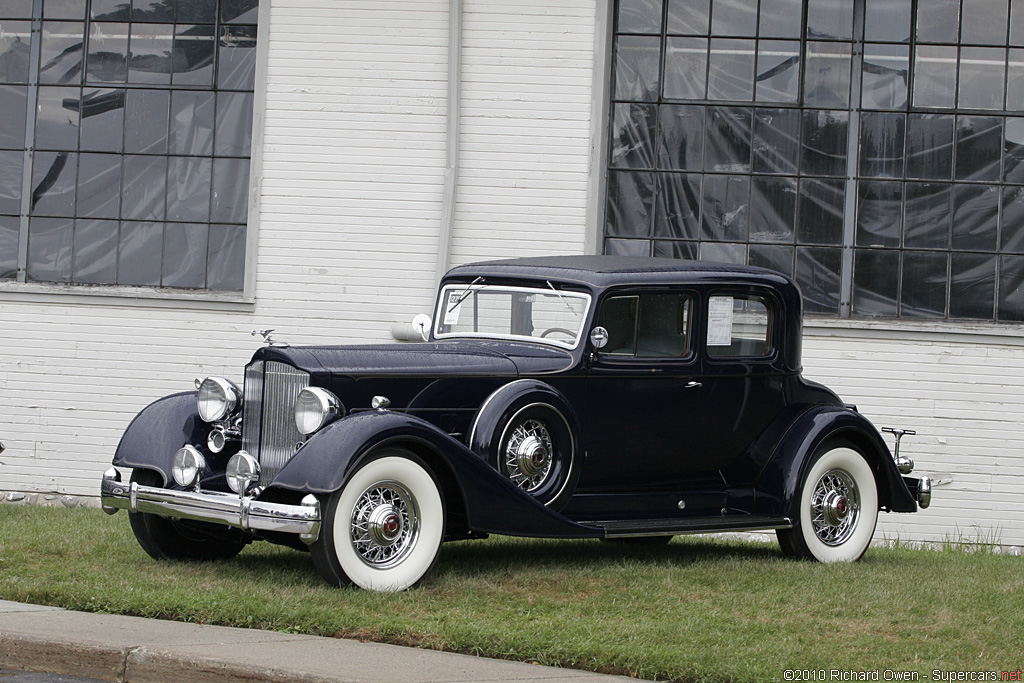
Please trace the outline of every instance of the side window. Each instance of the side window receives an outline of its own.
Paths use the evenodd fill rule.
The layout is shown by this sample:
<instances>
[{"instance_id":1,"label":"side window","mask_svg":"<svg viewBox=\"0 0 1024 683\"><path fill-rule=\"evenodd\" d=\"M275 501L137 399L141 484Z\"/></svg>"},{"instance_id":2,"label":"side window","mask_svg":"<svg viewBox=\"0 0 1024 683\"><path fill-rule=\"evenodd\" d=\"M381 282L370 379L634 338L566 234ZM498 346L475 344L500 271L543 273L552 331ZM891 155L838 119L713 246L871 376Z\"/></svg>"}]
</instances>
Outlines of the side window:
<instances>
[{"instance_id":1,"label":"side window","mask_svg":"<svg viewBox=\"0 0 1024 683\"><path fill-rule=\"evenodd\" d=\"M749 295L737 296L713 296L709 298L708 311L707 352L709 356L717 358L738 357L765 357L771 354L770 332L771 328L770 309L765 298Z\"/></svg>"},{"instance_id":2,"label":"side window","mask_svg":"<svg viewBox=\"0 0 1024 683\"><path fill-rule=\"evenodd\" d=\"M683 357L689 352L689 332L691 312L691 300L689 296L678 294L647 294L613 297L607 300L603 306L599 324L609 331L609 342L602 351L603 355L645 357Z\"/></svg>"}]
</instances>

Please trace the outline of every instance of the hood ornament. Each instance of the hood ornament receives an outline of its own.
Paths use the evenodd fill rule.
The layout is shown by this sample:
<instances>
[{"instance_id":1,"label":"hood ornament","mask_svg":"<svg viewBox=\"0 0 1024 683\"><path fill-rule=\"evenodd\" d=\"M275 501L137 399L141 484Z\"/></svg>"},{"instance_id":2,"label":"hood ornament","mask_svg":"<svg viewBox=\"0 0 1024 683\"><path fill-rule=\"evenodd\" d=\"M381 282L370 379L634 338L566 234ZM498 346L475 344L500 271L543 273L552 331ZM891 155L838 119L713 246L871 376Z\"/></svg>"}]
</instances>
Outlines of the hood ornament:
<instances>
[{"instance_id":1,"label":"hood ornament","mask_svg":"<svg viewBox=\"0 0 1024 683\"><path fill-rule=\"evenodd\" d=\"M252 330L251 335L254 336L261 336L264 343L270 346L283 347L287 347L290 345L286 342L281 342L273 340L270 335L274 332L274 329L266 329L262 330Z\"/></svg>"}]
</instances>

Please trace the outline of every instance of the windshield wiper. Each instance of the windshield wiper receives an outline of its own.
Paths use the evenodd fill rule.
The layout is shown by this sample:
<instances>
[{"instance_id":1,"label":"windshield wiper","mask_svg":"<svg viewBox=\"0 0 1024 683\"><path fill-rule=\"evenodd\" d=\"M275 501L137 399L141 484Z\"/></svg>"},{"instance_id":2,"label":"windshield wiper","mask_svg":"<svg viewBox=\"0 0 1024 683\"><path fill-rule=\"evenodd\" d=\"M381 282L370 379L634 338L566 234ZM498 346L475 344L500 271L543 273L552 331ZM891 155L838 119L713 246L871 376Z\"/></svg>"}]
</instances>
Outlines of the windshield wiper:
<instances>
[{"instance_id":1,"label":"windshield wiper","mask_svg":"<svg viewBox=\"0 0 1024 683\"><path fill-rule=\"evenodd\" d=\"M544 281L550 289L556 293L556 294L562 301L566 305L569 310L575 317L579 317L579 313L574 310L568 302L567 299L548 281Z\"/></svg>"},{"instance_id":2,"label":"windshield wiper","mask_svg":"<svg viewBox=\"0 0 1024 683\"><path fill-rule=\"evenodd\" d=\"M447 310L447 313L450 313L464 301L473 291L472 287L485 279L481 276L479 276L472 281L462 293L451 305Z\"/></svg>"}]
</instances>

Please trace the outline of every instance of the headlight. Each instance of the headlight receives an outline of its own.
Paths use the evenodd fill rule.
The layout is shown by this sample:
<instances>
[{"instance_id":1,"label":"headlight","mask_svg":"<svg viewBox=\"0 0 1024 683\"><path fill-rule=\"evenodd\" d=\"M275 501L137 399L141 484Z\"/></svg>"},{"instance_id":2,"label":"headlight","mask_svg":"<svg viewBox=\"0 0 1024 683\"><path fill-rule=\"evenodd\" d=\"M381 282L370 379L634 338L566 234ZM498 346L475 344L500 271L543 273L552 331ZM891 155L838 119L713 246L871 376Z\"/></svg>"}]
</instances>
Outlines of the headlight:
<instances>
[{"instance_id":1,"label":"headlight","mask_svg":"<svg viewBox=\"0 0 1024 683\"><path fill-rule=\"evenodd\" d=\"M295 423L299 432L307 436L317 431L337 417L343 415L344 407L336 396L329 391L318 387L307 387L300 392L296 400L294 408Z\"/></svg>"},{"instance_id":2,"label":"headlight","mask_svg":"<svg viewBox=\"0 0 1024 683\"><path fill-rule=\"evenodd\" d=\"M245 451L240 451L227 462L225 474L227 482L230 488L237 493L245 493L259 480L260 472L260 467L255 458Z\"/></svg>"},{"instance_id":3,"label":"headlight","mask_svg":"<svg viewBox=\"0 0 1024 683\"><path fill-rule=\"evenodd\" d=\"M208 377L201 382L198 387L198 411L202 419L206 422L214 422L222 419L234 413L241 403L241 396L237 387L229 380L219 377Z\"/></svg>"},{"instance_id":4,"label":"headlight","mask_svg":"<svg viewBox=\"0 0 1024 683\"><path fill-rule=\"evenodd\" d=\"M177 484L186 488L192 488L207 470L207 466L205 460L198 450L190 445L186 445L174 454L172 468L172 477Z\"/></svg>"}]
</instances>

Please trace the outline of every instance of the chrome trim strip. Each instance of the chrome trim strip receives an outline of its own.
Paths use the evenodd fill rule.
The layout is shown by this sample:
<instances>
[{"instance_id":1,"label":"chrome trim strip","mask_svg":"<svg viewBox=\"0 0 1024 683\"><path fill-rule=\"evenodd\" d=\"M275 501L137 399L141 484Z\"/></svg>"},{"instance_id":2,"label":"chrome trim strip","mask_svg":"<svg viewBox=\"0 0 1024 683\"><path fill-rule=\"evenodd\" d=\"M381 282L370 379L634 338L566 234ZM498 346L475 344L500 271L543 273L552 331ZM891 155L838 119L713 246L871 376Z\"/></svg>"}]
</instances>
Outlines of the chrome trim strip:
<instances>
[{"instance_id":1,"label":"chrome trim strip","mask_svg":"<svg viewBox=\"0 0 1024 683\"><path fill-rule=\"evenodd\" d=\"M103 475L101 487L101 505L110 515L120 509L169 517L223 524L247 531L260 530L299 534L301 539L308 544L316 540L319 534L321 519L319 501L313 496L307 495L300 505L263 502L252 498L217 492L188 492L122 483L116 469L110 468Z\"/></svg>"}]
</instances>

